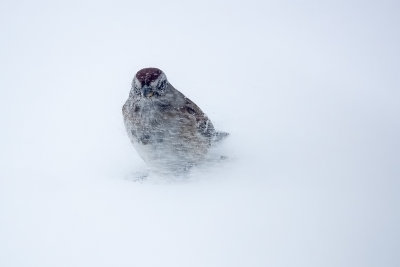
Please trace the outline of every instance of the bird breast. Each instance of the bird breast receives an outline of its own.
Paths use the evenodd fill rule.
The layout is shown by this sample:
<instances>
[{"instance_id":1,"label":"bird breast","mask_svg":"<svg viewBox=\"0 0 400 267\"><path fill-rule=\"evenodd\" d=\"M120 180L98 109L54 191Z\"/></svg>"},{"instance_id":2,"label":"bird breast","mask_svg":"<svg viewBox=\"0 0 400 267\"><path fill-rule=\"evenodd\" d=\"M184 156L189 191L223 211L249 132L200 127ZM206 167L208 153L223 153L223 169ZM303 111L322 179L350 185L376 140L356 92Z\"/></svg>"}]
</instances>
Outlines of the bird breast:
<instances>
[{"instance_id":1,"label":"bird breast","mask_svg":"<svg viewBox=\"0 0 400 267\"><path fill-rule=\"evenodd\" d=\"M198 132L196 126L196 120L191 117L183 115L178 109L158 103L150 103L136 102L131 107L128 116L125 116L125 124L130 138L135 148L139 154L148 165L158 168L169 168L178 169L199 161L204 157L208 150L209 142L202 136Z\"/></svg>"}]
</instances>

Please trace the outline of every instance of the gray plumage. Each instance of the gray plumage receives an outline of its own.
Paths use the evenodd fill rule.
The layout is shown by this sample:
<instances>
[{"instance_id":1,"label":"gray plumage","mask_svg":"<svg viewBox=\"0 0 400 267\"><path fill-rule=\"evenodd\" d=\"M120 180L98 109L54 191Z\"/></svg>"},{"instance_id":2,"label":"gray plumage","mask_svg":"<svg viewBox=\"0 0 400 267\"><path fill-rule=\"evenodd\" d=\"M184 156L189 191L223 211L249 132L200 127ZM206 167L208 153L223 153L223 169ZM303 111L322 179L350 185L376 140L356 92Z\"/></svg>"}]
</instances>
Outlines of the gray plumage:
<instances>
[{"instance_id":1,"label":"gray plumage","mask_svg":"<svg viewBox=\"0 0 400 267\"><path fill-rule=\"evenodd\" d=\"M222 139L228 135L227 133L217 132L214 128L213 124L198 106L171 85L162 71L156 68L146 68L137 72L133 80L129 97L122 108L125 126L130 139L138 153L149 166L154 169L176 171L186 170L203 160L212 144Z\"/></svg>"}]
</instances>

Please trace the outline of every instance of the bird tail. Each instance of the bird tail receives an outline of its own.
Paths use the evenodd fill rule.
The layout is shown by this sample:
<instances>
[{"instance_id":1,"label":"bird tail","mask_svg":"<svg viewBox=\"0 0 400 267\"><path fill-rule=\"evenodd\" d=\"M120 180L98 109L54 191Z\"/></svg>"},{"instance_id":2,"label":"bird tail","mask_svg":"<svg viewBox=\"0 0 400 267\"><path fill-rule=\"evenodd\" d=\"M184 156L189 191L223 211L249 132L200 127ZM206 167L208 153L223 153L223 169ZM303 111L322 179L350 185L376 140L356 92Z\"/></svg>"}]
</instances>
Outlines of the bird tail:
<instances>
[{"instance_id":1,"label":"bird tail","mask_svg":"<svg viewBox=\"0 0 400 267\"><path fill-rule=\"evenodd\" d=\"M218 143L223 140L230 135L228 134L230 133L224 132L216 131L214 134L212 142L214 143Z\"/></svg>"}]
</instances>

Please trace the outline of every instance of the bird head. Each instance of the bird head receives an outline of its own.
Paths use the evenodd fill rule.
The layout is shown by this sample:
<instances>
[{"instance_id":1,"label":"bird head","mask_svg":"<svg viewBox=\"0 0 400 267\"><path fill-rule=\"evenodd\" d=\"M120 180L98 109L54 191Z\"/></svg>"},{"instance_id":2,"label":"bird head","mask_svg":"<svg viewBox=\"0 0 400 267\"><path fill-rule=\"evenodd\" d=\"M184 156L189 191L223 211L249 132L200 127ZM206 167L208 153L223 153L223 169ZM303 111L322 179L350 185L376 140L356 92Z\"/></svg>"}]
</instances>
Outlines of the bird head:
<instances>
[{"instance_id":1,"label":"bird head","mask_svg":"<svg viewBox=\"0 0 400 267\"><path fill-rule=\"evenodd\" d=\"M144 98L155 98L164 95L168 82L166 76L160 69L154 68L145 68L138 71L135 76L133 80L132 87L132 92L137 96Z\"/></svg>"}]
</instances>

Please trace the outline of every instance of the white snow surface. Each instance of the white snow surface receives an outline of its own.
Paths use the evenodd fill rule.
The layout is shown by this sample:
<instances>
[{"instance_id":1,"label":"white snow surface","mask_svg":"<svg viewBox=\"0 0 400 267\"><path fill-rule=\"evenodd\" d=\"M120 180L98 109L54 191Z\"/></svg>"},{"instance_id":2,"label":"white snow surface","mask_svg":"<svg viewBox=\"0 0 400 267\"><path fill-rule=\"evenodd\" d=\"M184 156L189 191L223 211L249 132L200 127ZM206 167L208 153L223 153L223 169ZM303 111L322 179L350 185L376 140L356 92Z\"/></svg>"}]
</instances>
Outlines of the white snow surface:
<instances>
[{"instance_id":1,"label":"white snow surface","mask_svg":"<svg viewBox=\"0 0 400 267\"><path fill-rule=\"evenodd\" d=\"M400 266L400 181L400 52L399 1L158 1L6 1L0 1L0 266L303 266ZM172 84L201 107L217 127L232 134L219 149L230 158L222 163L195 169L188 178L178 179L152 175L145 181L132 181L146 168L129 141L124 129L121 108L128 95L134 74L143 67L157 67L163 70Z\"/></svg>"}]
</instances>

